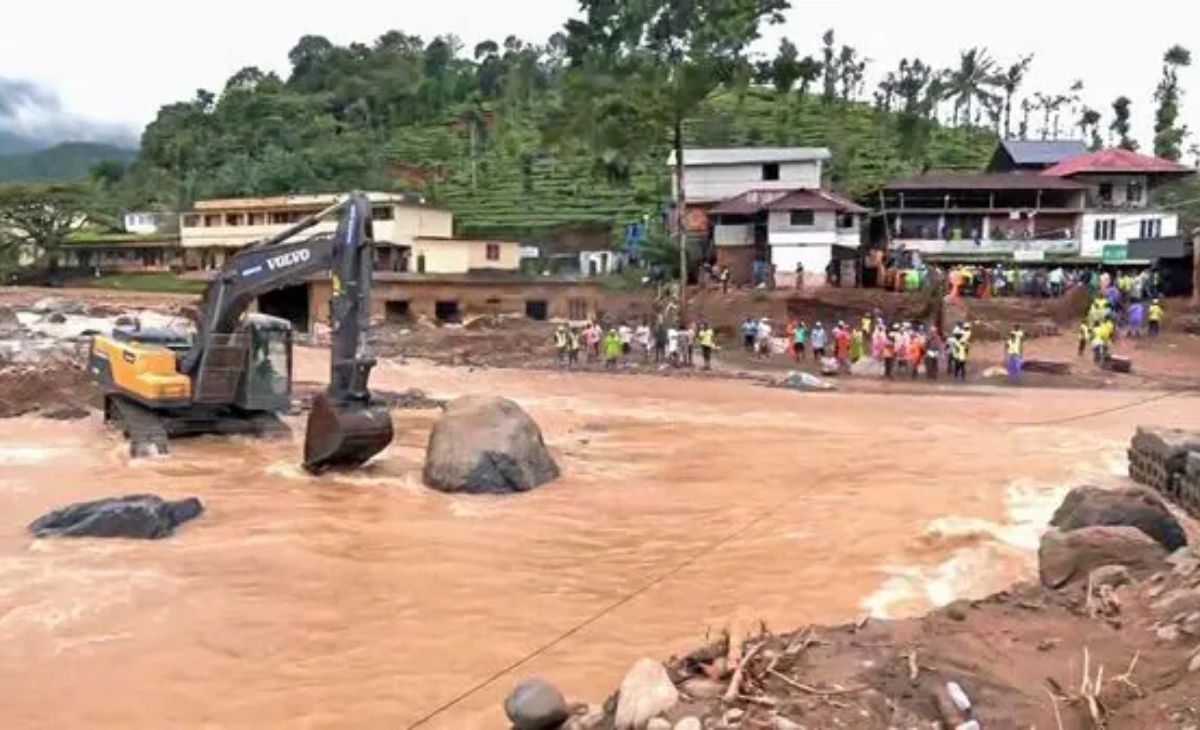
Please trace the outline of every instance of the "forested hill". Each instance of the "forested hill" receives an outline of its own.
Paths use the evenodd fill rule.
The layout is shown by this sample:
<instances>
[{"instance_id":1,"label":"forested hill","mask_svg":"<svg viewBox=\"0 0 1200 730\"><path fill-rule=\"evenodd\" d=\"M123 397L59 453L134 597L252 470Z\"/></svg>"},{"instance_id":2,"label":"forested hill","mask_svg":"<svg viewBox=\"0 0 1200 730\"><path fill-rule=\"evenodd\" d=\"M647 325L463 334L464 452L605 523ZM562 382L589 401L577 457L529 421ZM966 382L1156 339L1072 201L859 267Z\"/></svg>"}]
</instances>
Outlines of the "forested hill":
<instances>
[{"instance_id":1,"label":"forested hill","mask_svg":"<svg viewBox=\"0 0 1200 730\"><path fill-rule=\"evenodd\" d=\"M87 142L64 142L49 148L35 151L0 155L0 182L66 180L86 178L94 167L101 163L127 164L135 157L136 151L111 145Z\"/></svg>"},{"instance_id":2,"label":"forested hill","mask_svg":"<svg viewBox=\"0 0 1200 730\"><path fill-rule=\"evenodd\" d=\"M391 31L369 45L336 46L320 36L304 36L289 54L292 70L287 80L251 67L236 73L218 94L202 90L191 99L163 107L143 135L141 156L116 188L122 206L182 206L203 197L343 190L353 188L421 190L454 210L460 230L469 235L526 235L586 222L614 228L657 210L668 194L667 141L660 131L625 122L622 113L646 101L635 97L617 101L596 125L620 126L629 143L607 150L558 126L565 86L572 82L566 67L566 39L558 34L543 45L530 45L511 37L502 44L484 42L467 52L450 36L427 41ZM979 169L992 151L995 135L973 127L948 128L937 123L937 108L919 105L917 89L901 111L901 101L875 106L854 101L852 92L816 94L777 90L768 73L732 89L715 92L689 120L685 131L690 145L818 145L832 148L831 183L845 193L858 193L891 176L928 168Z\"/></svg>"}]
</instances>

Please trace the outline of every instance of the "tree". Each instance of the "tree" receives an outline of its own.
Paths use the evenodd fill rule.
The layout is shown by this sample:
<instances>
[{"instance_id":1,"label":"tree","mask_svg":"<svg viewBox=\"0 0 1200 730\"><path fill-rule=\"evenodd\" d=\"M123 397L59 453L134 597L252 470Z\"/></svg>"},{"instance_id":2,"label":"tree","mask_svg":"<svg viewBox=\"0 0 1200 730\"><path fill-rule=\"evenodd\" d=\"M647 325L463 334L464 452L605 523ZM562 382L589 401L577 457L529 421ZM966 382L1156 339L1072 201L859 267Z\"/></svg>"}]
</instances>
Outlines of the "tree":
<instances>
[{"instance_id":1,"label":"tree","mask_svg":"<svg viewBox=\"0 0 1200 730\"><path fill-rule=\"evenodd\" d=\"M798 62L797 68L800 84L798 91L798 96L801 101L806 97L811 84L821 77L823 69L822 63L811 56L806 56Z\"/></svg>"},{"instance_id":2,"label":"tree","mask_svg":"<svg viewBox=\"0 0 1200 730\"><path fill-rule=\"evenodd\" d=\"M867 61L859 57L855 48L843 45L838 56L837 66L841 88L841 100L848 102L855 96L864 77Z\"/></svg>"},{"instance_id":3,"label":"tree","mask_svg":"<svg viewBox=\"0 0 1200 730\"><path fill-rule=\"evenodd\" d=\"M1112 104L1114 116L1109 128L1117 137L1117 144L1119 148L1135 152L1138 148L1137 142L1130 137L1131 125L1131 100L1125 96L1120 96Z\"/></svg>"},{"instance_id":4,"label":"tree","mask_svg":"<svg viewBox=\"0 0 1200 730\"><path fill-rule=\"evenodd\" d=\"M792 89L800 75L797 47L790 40L783 38L780 43L778 54L771 62L770 67L773 84L781 99L785 99Z\"/></svg>"},{"instance_id":5,"label":"tree","mask_svg":"<svg viewBox=\"0 0 1200 730\"><path fill-rule=\"evenodd\" d=\"M1003 134L1006 139L1011 137L1012 106L1015 94L1023 82L1034 58L1032 54L1020 58L1017 62L1008 67L1006 71L997 78L998 84L1003 92Z\"/></svg>"},{"instance_id":6,"label":"tree","mask_svg":"<svg viewBox=\"0 0 1200 730\"><path fill-rule=\"evenodd\" d=\"M823 81L824 85L822 98L824 103L829 104L835 100L837 95L837 84L839 73L834 47L835 34L833 29L828 29L822 37L823 43L822 53L823 57Z\"/></svg>"},{"instance_id":7,"label":"tree","mask_svg":"<svg viewBox=\"0 0 1200 730\"><path fill-rule=\"evenodd\" d=\"M1187 126L1177 126L1179 116L1182 91L1179 86L1178 71L1191 65L1191 55L1189 50L1179 45L1174 45L1164 55L1162 77L1156 90L1154 97L1159 106L1156 111L1154 129L1155 133L1154 142L1155 154L1166 159L1179 160L1182 154L1182 143L1187 134Z\"/></svg>"},{"instance_id":8,"label":"tree","mask_svg":"<svg viewBox=\"0 0 1200 730\"><path fill-rule=\"evenodd\" d=\"M986 49L972 48L961 53L959 67L951 72L948 82L950 95L955 100L954 109L954 124L960 124L960 109L962 123L970 124L972 119L971 115L973 102L978 101L985 105L993 95L987 89L995 83L994 69L996 64L987 54Z\"/></svg>"},{"instance_id":9,"label":"tree","mask_svg":"<svg viewBox=\"0 0 1200 730\"><path fill-rule=\"evenodd\" d=\"M1022 117L1019 129L1018 135L1020 139L1024 140L1028 139L1030 116L1033 109L1036 108L1036 104L1028 98L1024 98L1021 103Z\"/></svg>"},{"instance_id":10,"label":"tree","mask_svg":"<svg viewBox=\"0 0 1200 730\"><path fill-rule=\"evenodd\" d=\"M1085 139L1090 139L1090 147L1092 151L1100 150L1103 146L1103 141L1099 133L1099 126L1101 119L1101 115L1099 111L1092 109L1088 107L1084 107L1079 118L1078 125L1081 135Z\"/></svg>"},{"instance_id":11,"label":"tree","mask_svg":"<svg viewBox=\"0 0 1200 730\"><path fill-rule=\"evenodd\" d=\"M781 22L789 0L650 0L640 3L613 3L608 0L580 0L585 19L567 21L568 50L573 77L565 92L561 120L574 127L596 127L596 105L617 104L637 129L655 130L672 141L676 190L676 226L681 266L680 317L686 312L687 249L686 208L683 170L684 120L715 89L733 77L739 67L745 67L747 47L759 37L761 24ZM611 149L612 139L597 138L595 129L589 132L605 151Z\"/></svg>"},{"instance_id":12,"label":"tree","mask_svg":"<svg viewBox=\"0 0 1200 730\"><path fill-rule=\"evenodd\" d=\"M69 234L85 224L92 195L86 185L75 183L50 183L46 184L13 184L0 186L0 260L19 260L22 254L34 257L38 264L53 269L57 266L57 257Z\"/></svg>"}]
</instances>

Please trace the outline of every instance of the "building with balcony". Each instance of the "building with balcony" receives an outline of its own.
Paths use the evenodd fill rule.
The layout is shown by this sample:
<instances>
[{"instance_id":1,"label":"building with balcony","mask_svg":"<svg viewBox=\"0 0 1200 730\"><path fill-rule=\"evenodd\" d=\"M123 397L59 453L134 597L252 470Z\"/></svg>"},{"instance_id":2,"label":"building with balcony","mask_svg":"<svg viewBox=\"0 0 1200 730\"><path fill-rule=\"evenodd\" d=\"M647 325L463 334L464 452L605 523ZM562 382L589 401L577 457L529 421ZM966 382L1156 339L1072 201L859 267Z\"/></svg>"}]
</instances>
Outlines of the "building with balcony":
<instances>
[{"instance_id":1,"label":"building with balcony","mask_svg":"<svg viewBox=\"0 0 1200 730\"><path fill-rule=\"evenodd\" d=\"M376 264L377 270L401 273L460 274L475 270L516 270L519 266L519 245L513 241L455 239L452 212L429 205L419 196L376 192L367 194L371 202L374 237L378 245ZM252 242L268 238L337 202L338 194L208 200L196 202L193 210L180 215L180 240L186 268L207 270L221 267L230 253ZM329 219L309 230L306 235L330 233L336 229L337 219Z\"/></svg>"},{"instance_id":2,"label":"building with balcony","mask_svg":"<svg viewBox=\"0 0 1200 730\"><path fill-rule=\"evenodd\" d=\"M813 283L824 281L826 272L835 260L855 260L861 240L861 225L867 209L828 191L817 189L754 189L720 202L710 210L715 263L720 267L728 266L734 284L760 283L770 266L774 266L777 286L793 285L798 266L803 266L805 278Z\"/></svg>"},{"instance_id":3,"label":"building with balcony","mask_svg":"<svg viewBox=\"0 0 1200 730\"><path fill-rule=\"evenodd\" d=\"M893 254L935 260L1008 260L1039 261L1051 257L1079 256L1080 221L1085 209L1090 186L1070 179L1030 174L998 173L954 173L927 175L889 183L874 196L880 203L872 218L869 237L878 246L884 242Z\"/></svg>"},{"instance_id":4,"label":"building with balcony","mask_svg":"<svg viewBox=\"0 0 1200 730\"><path fill-rule=\"evenodd\" d=\"M1160 245L1163 251L1180 249L1179 214L1156 207L1154 197L1163 184L1193 174L1193 169L1176 162L1121 149L1106 149L1069 158L1045 170L1040 176L1088 185L1085 207L1080 224L1080 256L1108 261L1143 260ZM1141 253L1130 255L1131 246Z\"/></svg>"}]
</instances>

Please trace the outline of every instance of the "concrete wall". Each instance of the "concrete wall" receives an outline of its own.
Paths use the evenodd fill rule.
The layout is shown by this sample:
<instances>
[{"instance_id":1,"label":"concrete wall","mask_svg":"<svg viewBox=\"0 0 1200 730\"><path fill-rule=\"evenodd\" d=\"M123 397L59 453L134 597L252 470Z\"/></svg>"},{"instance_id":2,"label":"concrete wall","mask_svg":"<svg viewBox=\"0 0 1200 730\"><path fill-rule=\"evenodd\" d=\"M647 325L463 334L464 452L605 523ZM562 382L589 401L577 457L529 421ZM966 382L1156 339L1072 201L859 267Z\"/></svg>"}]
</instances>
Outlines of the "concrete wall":
<instances>
[{"instance_id":1,"label":"concrete wall","mask_svg":"<svg viewBox=\"0 0 1200 730\"><path fill-rule=\"evenodd\" d=\"M799 188L820 188L822 165L821 161L815 161L779 163L779 180L771 181L763 179L763 164L757 163L740 165L685 166L684 177L685 194L688 201L702 202L723 200L753 189L770 190L793 190ZM675 187L674 176L672 176L673 198Z\"/></svg>"},{"instance_id":2,"label":"concrete wall","mask_svg":"<svg viewBox=\"0 0 1200 730\"><path fill-rule=\"evenodd\" d=\"M375 280L371 302L371 316L374 321L384 321L389 302L408 302L410 316L434 320L436 316L436 303L440 301L457 301L462 318L493 314L525 314L527 301L545 301L549 319L593 319L599 314L599 289L593 284L585 282L532 282L511 281L499 282L439 280L423 280L415 278L382 274ZM328 323L330 287L328 280L314 280L309 283L309 303L310 321Z\"/></svg>"},{"instance_id":3,"label":"concrete wall","mask_svg":"<svg viewBox=\"0 0 1200 730\"><path fill-rule=\"evenodd\" d=\"M1094 189L1087 194L1087 204L1092 207L1109 206L1120 208L1146 208L1150 201L1149 178L1145 175L1123 174L1110 174L1104 175L1081 175L1074 178L1076 181L1093 186ZM1128 199L1128 184L1135 181L1142 185L1142 197L1140 201L1132 202ZM1101 184L1112 184L1112 190L1111 202L1101 204L1099 197L1099 188Z\"/></svg>"},{"instance_id":4,"label":"concrete wall","mask_svg":"<svg viewBox=\"0 0 1200 730\"><path fill-rule=\"evenodd\" d=\"M1141 238L1141 221L1146 220L1161 219L1161 237L1178 236L1178 214L1151 211L1141 212L1092 211L1082 215L1080 254L1085 257L1100 258L1105 245L1127 245L1129 240ZM1112 240L1096 240L1096 220L1114 220L1116 225L1115 234Z\"/></svg>"},{"instance_id":5,"label":"concrete wall","mask_svg":"<svg viewBox=\"0 0 1200 730\"><path fill-rule=\"evenodd\" d=\"M424 257L424 274L461 274L473 270L501 270L514 271L519 268L519 244L515 242L431 239L420 238L413 241L409 265L411 272L420 272L419 258ZM488 246L496 246L499 259L488 259Z\"/></svg>"},{"instance_id":6,"label":"concrete wall","mask_svg":"<svg viewBox=\"0 0 1200 730\"><path fill-rule=\"evenodd\" d=\"M316 206L308 208L281 208L277 210L259 209L248 211L233 207L225 209L211 208L182 215L180 219L181 242L184 247L239 247L274 235L286 229L291 223L269 223L271 213L283 212L307 215L318 212L321 208ZM375 204L374 209L390 208L392 219L382 219L377 209L373 221L375 240L410 246L417 237L448 238L453 237L453 215L448 211L420 206ZM335 218L323 222L308 231L303 235L334 232L338 223ZM263 216L264 223L252 225L250 215ZM231 226L229 219L231 215L242 223Z\"/></svg>"}]
</instances>

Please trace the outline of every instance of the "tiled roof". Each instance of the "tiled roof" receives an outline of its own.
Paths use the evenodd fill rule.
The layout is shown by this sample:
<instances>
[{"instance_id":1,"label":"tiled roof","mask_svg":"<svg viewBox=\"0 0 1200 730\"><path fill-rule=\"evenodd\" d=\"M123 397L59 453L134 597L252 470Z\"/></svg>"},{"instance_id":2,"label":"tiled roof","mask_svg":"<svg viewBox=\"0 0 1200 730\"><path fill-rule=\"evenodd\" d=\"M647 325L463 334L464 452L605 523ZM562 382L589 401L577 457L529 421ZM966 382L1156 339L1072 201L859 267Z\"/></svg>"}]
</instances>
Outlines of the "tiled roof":
<instances>
[{"instance_id":1,"label":"tiled roof","mask_svg":"<svg viewBox=\"0 0 1200 730\"><path fill-rule=\"evenodd\" d=\"M1068 159L1044 171L1042 175L1049 177L1064 178L1079 174L1096 173L1127 173L1180 175L1194 173L1193 169L1179 163L1162 158L1144 155L1124 149L1115 148L1082 154Z\"/></svg>"},{"instance_id":2,"label":"tiled roof","mask_svg":"<svg viewBox=\"0 0 1200 730\"><path fill-rule=\"evenodd\" d=\"M710 214L725 215L751 215L764 209L771 203L787 195L790 191L784 190L751 190L736 196L722 201L710 210Z\"/></svg>"},{"instance_id":3,"label":"tiled roof","mask_svg":"<svg viewBox=\"0 0 1200 730\"><path fill-rule=\"evenodd\" d=\"M868 209L828 191L820 190L801 189L790 193L766 206L770 210L831 210L839 212L856 213L867 213Z\"/></svg>"},{"instance_id":4,"label":"tiled roof","mask_svg":"<svg viewBox=\"0 0 1200 730\"><path fill-rule=\"evenodd\" d=\"M925 190L1086 190L1090 186L1065 179L1034 174L1010 173L932 173L913 178L892 182L884 186L887 191Z\"/></svg>"}]
</instances>

